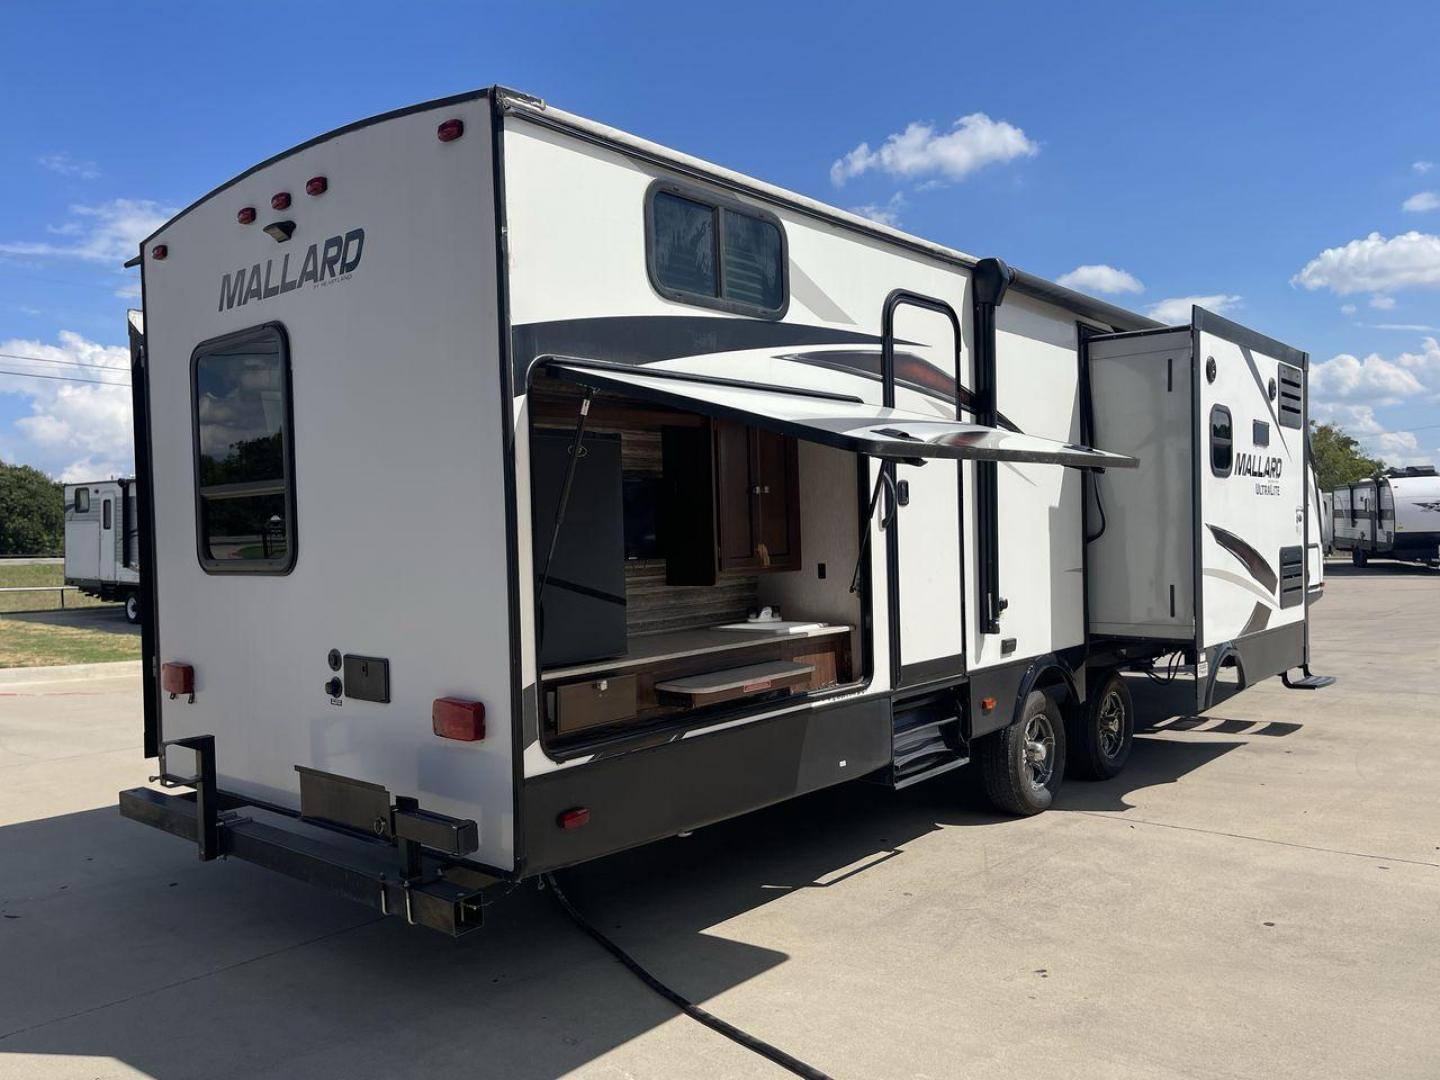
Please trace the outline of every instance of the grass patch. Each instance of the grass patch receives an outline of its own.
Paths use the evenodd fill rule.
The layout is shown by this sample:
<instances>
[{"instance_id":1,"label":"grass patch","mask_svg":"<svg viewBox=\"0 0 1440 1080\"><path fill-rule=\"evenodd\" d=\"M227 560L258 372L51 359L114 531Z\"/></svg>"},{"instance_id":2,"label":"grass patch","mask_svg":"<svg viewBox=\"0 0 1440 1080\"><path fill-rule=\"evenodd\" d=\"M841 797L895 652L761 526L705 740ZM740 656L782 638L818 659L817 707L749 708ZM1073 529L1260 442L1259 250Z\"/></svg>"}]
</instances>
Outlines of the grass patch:
<instances>
[{"instance_id":1,"label":"grass patch","mask_svg":"<svg viewBox=\"0 0 1440 1080\"><path fill-rule=\"evenodd\" d=\"M93 663L139 659L141 644L139 634L113 632L108 630L52 625L0 617L0 668L5 668Z\"/></svg>"},{"instance_id":2,"label":"grass patch","mask_svg":"<svg viewBox=\"0 0 1440 1080\"><path fill-rule=\"evenodd\" d=\"M25 587L60 586L64 584L64 568L62 564L42 564L14 565L0 559L0 587ZM61 593L56 591L31 593L0 593L0 612L35 611L57 610L61 608ZM64 594L63 608L94 607L106 602L82 594L77 590L67 590Z\"/></svg>"}]
</instances>

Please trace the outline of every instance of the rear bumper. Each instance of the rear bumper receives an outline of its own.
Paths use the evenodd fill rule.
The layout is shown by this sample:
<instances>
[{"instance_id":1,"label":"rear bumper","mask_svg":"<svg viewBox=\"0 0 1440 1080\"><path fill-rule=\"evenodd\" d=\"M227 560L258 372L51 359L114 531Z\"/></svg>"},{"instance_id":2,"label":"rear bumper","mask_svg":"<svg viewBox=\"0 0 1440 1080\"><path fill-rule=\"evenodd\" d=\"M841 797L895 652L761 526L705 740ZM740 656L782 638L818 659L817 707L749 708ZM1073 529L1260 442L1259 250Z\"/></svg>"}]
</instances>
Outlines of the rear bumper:
<instances>
[{"instance_id":1,"label":"rear bumper","mask_svg":"<svg viewBox=\"0 0 1440 1080\"><path fill-rule=\"evenodd\" d=\"M448 843L464 851L475 825L420 810L413 800L397 799L381 836L369 837L328 825L322 820L299 820L215 790L212 739L202 738L182 741L196 751L200 766L195 777L184 782L196 790L175 796L143 787L119 793L119 810L124 817L194 843L203 862L223 857L237 858L296 879L386 915L402 916L411 925L425 926L458 937L479 928L483 920L484 892L500 881L434 849Z\"/></svg>"}]
</instances>

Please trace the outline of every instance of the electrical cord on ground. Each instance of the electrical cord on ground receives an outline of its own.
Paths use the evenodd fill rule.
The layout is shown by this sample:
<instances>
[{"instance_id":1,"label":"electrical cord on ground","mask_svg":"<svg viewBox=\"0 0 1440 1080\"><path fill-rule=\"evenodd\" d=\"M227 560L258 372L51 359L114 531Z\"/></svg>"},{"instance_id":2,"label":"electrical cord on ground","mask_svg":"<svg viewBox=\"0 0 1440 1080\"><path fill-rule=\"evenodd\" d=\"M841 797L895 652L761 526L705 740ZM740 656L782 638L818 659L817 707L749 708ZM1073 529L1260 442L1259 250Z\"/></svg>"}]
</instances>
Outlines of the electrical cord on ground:
<instances>
[{"instance_id":1,"label":"electrical cord on ground","mask_svg":"<svg viewBox=\"0 0 1440 1080\"><path fill-rule=\"evenodd\" d=\"M807 1080L832 1080L828 1075L802 1061L722 1020L690 1001L663 983L591 923L570 903L552 874L544 874L543 879L559 905L575 924L611 954L651 989L675 1005L681 1012L745 1048L764 1057L790 1072Z\"/></svg>"}]
</instances>

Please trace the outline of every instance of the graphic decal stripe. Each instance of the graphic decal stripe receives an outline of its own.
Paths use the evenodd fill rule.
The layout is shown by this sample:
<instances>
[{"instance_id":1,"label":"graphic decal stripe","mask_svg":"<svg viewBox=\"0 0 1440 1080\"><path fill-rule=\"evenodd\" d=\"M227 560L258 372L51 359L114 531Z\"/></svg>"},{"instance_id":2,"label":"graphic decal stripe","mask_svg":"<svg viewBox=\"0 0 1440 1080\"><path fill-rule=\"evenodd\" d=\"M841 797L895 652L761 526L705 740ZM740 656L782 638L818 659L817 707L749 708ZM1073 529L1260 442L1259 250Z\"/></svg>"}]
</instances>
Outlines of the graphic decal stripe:
<instances>
[{"instance_id":1,"label":"graphic decal stripe","mask_svg":"<svg viewBox=\"0 0 1440 1080\"><path fill-rule=\"evenodd\" d=\"M1267 628L1271 609L1263 603L1257 603L1245 625L1242 629L1239 636L1243 637Z\"/></svg>"},{"instance_id":2,"label":"graphic decal stripe","mask_svg":"<svg viewBox=\"0 0 1440 1080\"><path fill-rule=\"evenodd\" d=\"M1239 560L1253 578L1273 596L1278 584L1278 578L1275 571L1258 551L1237 535L1217 526L1207 523L1207 527L1219 545Z\"/></svg>"}]
</instances>

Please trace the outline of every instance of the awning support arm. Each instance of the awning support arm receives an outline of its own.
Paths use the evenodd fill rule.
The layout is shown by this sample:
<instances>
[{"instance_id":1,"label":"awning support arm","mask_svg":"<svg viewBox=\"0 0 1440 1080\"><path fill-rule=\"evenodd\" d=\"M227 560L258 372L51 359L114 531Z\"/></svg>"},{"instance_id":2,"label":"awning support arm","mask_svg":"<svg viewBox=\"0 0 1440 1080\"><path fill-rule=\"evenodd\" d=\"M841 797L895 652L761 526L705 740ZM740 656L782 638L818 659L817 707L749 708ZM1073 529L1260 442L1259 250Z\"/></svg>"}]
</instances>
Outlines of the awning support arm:
<instances>
[{"instance_id":1,"label":"awning support arm","mask_svg":"<svg viewBox=\"0 0 1440 1080\"><path fill-rule=\"evenodd\" d=\"M557 546L573 484L575 471L583 449L582 444L588 415L594 394L588 390L581 403L574 438L572 442L555 518L546 555L537 589L536 604L538 609L550 574L550 569Z\"/></svg>"}]
</instances>

